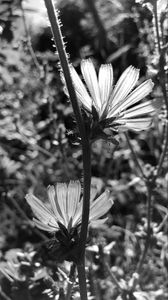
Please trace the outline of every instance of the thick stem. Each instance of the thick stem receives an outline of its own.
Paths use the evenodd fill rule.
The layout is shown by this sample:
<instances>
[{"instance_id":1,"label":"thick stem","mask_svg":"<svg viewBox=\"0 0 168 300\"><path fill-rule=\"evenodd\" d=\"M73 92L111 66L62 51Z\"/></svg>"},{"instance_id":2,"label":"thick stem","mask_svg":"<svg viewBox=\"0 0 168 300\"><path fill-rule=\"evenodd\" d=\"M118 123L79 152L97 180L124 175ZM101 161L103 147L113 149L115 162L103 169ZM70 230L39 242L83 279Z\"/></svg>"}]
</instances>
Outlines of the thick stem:
<instances>
[{"instance_id":1,"label":"thick stem","mask_svg":"<svg viewBox=\"0 0 168 300\"><path fill-rule=\"evenodd\" d=\"M72 81L69 68L67 55L65 49L61 32L59 22L58 16L54 9L54 6L52 0L44 0L47 9L48 15L51 25L52 31L60 60L62 69L64 74L65 80L72 105L75 116L79 130L81 140L83 156L83 162L84 184L83 203L82 218L82 222L80 236L78 256L79 265L78 272L81 274L82 271L82 279L80 274L79 276L80 278L79 282L80 286L81 294L81 299L87 299L87 293L83 291L84 281L86 281L85 276L84 260L86 239L87 237L88 222L89 218L90 198L91 173L91 151L89 141L81 114L76 95Z\"/></svg>"},{"instance_id":2,"label":"thick stem","mask_svg":"<svg viewBox=\"0 0 168 300\"><path fill-rule=\"evenodd\" d=\"M89 299L87 297L87 292L86 279L85 268L85 264L84 262L82 263L78 265L77 264L78 276L80 290L81 300L85 300Z\"/></svg>"}]
</instances>

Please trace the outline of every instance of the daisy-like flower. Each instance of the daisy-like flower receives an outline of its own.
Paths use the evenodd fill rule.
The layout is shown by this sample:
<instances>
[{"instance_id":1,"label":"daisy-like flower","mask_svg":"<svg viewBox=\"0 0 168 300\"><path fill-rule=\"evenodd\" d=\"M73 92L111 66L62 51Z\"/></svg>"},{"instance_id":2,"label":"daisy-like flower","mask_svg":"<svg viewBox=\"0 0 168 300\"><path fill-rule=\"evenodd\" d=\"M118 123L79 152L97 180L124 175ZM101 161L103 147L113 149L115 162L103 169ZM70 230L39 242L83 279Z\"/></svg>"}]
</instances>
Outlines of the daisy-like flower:
<instances>
[{"instance_id":1,"label":"daisy-like flower","mask_svg":"<svg viewBox=\"0 0 168 300\"><path fill-rule=\"evenodd\" d=\"M58 232L63 225L70 233L70 229L77 227L81 224L82 212L82 205L81 190L81 185L79 181L71 181L68 185L65 183L57 183L56 186L48 186L48 197L49 203L44 203L32 194L27 194L26 199L36 217L33 220L35 224L39 229L50 232ZM93 196L91 196L90 205L90 212L89 223L99 224L105 222L107 218L101 219L99 218L106 214L111 207L113 203L109 196L109 191L106 191L102 194L95 200Z\"/></svg>"},{"instance_id":2,"label":"daisy-like flower","mask_svg":"<svg viewBox=\"0 0 168 300\"><path fill-rule=\"evenodd\" d=\"M69 184L63 183L58 183L54 186L48 186L48 202L44 203L35 196L31 194L26 195L26 199L32 210L35 216L33 220L36 226L40 229L51 233L55 233L55 250L54 250L57 255L57 259L60 261L64 260L75 261L76 257L75 249L78 244L79 238L79 228L81 224L82 216L82 206L83 201L81 195L81 185L79 181L70 181ZM91 193L90 206L90 211L89 224L99 225L105 222L107 218L99 219L106 214L111 207L113 203L109 196L109 192L105 191L104 193L99 196L95 201L94 198L95 193Z\"/></svg>"},{"instance_id":3,"label":"daisy-like flower","mask_svg":"<svg viewBox=\"0 0 168 300\"><path fill-rule=\"evenodd\" d=\"M87 111L94 114L96 113L99 125L101 124L103 129L108 128L113 131L124 131L129 129L135 131L139 131L148 129L152 122L152 116L156 113L156 109L150 100L140 103L138 103L151 92L154 84L151 79L147 80L134 89L135 86L139 78L139 70L130 65L121 75L115 86L113 84L113 69L111 64L105 64L100 66L98 77L96 73L95 68L91 59L87 59L81 61L81 72L86 85L85 86L73 66L70 66L71 76L78 99Z\"/></svg>"}]
</instances>

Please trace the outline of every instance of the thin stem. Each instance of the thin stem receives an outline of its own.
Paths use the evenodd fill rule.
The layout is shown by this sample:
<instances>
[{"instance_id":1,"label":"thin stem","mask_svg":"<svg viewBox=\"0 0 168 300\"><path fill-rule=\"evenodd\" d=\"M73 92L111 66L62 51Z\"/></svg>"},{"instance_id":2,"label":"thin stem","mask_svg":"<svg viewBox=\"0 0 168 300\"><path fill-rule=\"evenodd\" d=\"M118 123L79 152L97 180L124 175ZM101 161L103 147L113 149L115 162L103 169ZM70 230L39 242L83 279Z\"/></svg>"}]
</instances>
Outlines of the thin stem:
<instances>
[{"instance_id":1,"label":"thin stem","mask_svg":"<svg viewBox=\"0 0 168 300\"><path fill-rule=\"evenodd\" d=\"M85 300L89 299L87 297L87 292L86 279L85 268L85 264L83 263L78 265L77 264L78 273L78 277L80 289L81 300Z\"/></svg>"},{"instance_id":2,"label":"thin stem","mask_svg":"<svg viewBox=\"0 0 168 300\"><path fill-rule=\"evenodd\" d=\"M166 156L168 149L168 121L166 121L165 127L165 131L164 138L165 136L163 143L163 148L159 161L157 168L157 175L161 175L160 174L164 160Z\"/></svg>"},{"instance_id":3,"label":"thin stem","mask_svg":"<svg viewBox=\"0 0 168 300\"><path fill-rule=\"evenodd\" d=\"M73 286L76 276L76 265L73 263L71 266L69 278L68 282L67 293L65 299L66 300L70 300L72 290Z\"/></svg>"},{"instance_id":4,"label":"thin stem","mask_svg":"<svg viewBox=\"0 0 168 300\"><path fill-rule=\"evenodd\" d=\"M160 231L167 221L168 217L168 212L167 212L162 221L159 225L157 229L157 233Z\"/></svg>"},{"instance_id":5,"label":"thin stem","mask_svg":"<svg viewBox=\"0 0 168 300\"><path fill-rule=\"evenodd\" d=\"M51 153L47 150L43 148L37 144L31 144L30 139L31 138L28 138L25 134L21 132L19 124L16 123L15 125L18 132L20 134L23 141L34 150L37 150L47 156L51 158L55 157L53 156L55 155Z\"/></svg>"},{"instance_id":6,"label":"thin stem","mask_svg":"<svg viewBox=\"0 0 168 300\"><path fill-rule=\"evenodd\" d=\"M156 34L158 49L158 50L161 55L161 45L160 41L159 26L158 16L157 5L157 0L154 0L153 3L154 16L155 24Z\"/></svg>"},{"instance_id":7,"label":"thin stem","mask_svg":"<svg viewBox=\"0 0 168 300\"><path fill-rule=\"evenodd\" d=\"M39 230L37 230L39 229L35 227L33 222L30 222L29 218L27 216L24 211L21 207L17 202L16 200L11 197L9 197L9 198L13 205L23 218L23 219L27 220L28 224L32 229L33 227L33 231L44 241L46 241L46 236Z\"/></svg>"},{"instance_id":8,"label":"thin stem","mask_svg":"<svg viewBox=\"0 0 168 300\"><path fill-rule=\"evenodd\" d=\"M159 32L159 24L157 6L157 1L155 0L153 4L153 13L155 22L156 34L158 49L160 56L159 66L160 70L159 75L160 83L163 95L166 108L166 118L165 131L163 144L163 148L161 156L158 164L157 171L157 175L159 175L164 161L165 157L167 153L168 145L168 98L166 84L165 64L165 56L166 50L165 52L164 48L161 48L161 38Z\"/></svg>"},{"instance_id":9,"label":"thin stem","mask_svg":"<svg viewBox=\"0 0 168 300\"><path fill-rule=\"evenodd\" d=\"M125 135L127 142L132 154L135 165L138 167L140 172L143 179L145 179L145 175L141 166L139 162L135 151L134 150L134 149L131 143L127 132L126 131Z\"/></svg>"},{"instance_id":10,"label":"thin stem","mask_svg":"<svg viewBox=\"0 0 168 300\"><path fill-rule=\"evenodd\" d=\"M41 75L41 70L42 72L40 65L38 61L35 53L32 46L31 39L29 32L29 31L26 20L25 15L24 8L23 10L22 0L20 0L20 6L22 14L23 21L26 37L27 41L27 45L31 56L34 63L34 64L39 71Z\"/></svg>"},{"instance_id":11,"label":"thin stem","mask_svg":"<svg viewBox=\"0 0 168 300\"><path fill-rule=\"evenodd\" d=\"M148 195L147 200L147 232L146 237L145 244L143 252L141 256L135 272L135 274L136 274L140 275L146 256L147 255L150 244L151 236L151 218L152 200L152 190L150 184L151 183L146 182ZM134 277L134 281L132 287L132 289L134 289L136 285L138 277Z\"/></svg>"},{"instance_id":12,"label":"thin stem","mask_svg":"<svg viewBox=\"0 0 168 300\"><path fill-rule=\"evenodd\" d=\"M120 292L123 292L123 290L120 284L115 276L112 272L110 268L108 263L106 261L105 264L107 270L112 282L115 284Z\"/></svg>"},{"instance_id":13,"label":"thin stem","mask_svg":"<svg viewBox=\"0 0 168 300\"><path fill-rule=\"evenodd\" d=\"M101 48L103 47L107 48L108 44L107 35L107 33L104 27L101 19L96 8L95 1L96 0L84 0L84 1L88 7L93 17L96 27L97 29L98 27L98 31L99 37L98 35L99 41Z\"/></svg>"}]
</instances>

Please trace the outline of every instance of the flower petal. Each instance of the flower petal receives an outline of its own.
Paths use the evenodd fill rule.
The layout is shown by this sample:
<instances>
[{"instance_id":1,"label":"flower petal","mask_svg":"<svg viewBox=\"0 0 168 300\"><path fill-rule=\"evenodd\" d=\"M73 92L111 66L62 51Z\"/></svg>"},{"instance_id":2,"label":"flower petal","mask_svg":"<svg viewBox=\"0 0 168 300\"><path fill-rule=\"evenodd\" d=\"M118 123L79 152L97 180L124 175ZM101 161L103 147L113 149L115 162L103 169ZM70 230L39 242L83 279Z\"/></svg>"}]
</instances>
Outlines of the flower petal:
<instances>
[{"instance_id":1,"label":"flower petal","mask_svg":"<svg viewBox=\"0 0 168 300\"><path fill-rule=\"evenodd\" d=\"M41 217L40 218L45 220L46 219L50 219L52 217L54 221L54 216L52 212L43 204L41 200L38 199L38 198L31 194L27 194L25 198L26 198L26 200L31 207L34 213L37 217L37 218Z\"/></svg>"},{"instance_id":2,"label":"flower petal","mask_svg":"<svg viewBox=\"0 0 168 300\"><path fill-rule=\"evenodd\" d=\"M48 194L49 201L51 205L53 212L57 220L59 220L62 224L63 222L62 213L60 208L56 193L54 186L49 186L47 190Z\"/></svg>"},{"instance_id":3,"label":"flower petal","mask_svg":"<svg viewBox=\"0 0 168 300\"><path fill-rule=\"evenodd\" d=\"M100 92L101 102L102 109L104 108L102 107L108 104L108 102L109 98L111 94L113 87L113 69L111 64L102 64L99 70L98 80Z\"/></svg>"},{"instance_id":4,"label":"flower petal","mask_svg":"<svg viewBox=\"0 0 168 300\"><path fill-rule=\"evenodd\" d=\"M110 114L117 114L117 113L126 109L130 106L135 105L133 104L137 103L148 95L152 90L154 85L151 79L149 79L136 88L127 98L122 101L122 103L116 107L113 107L111 111L110 110Z\"/></svg>"},{"instance_id":5,"label":"flower petal","mask_svg":"<svg viewBox=\"0 0 168 300\"><path fill-rule=\"evenodd\" d=\"M72 227L74 227L78 225L81 221L82 217L83 200L84 199L81 199L78 204L78 206L76 210L75 214L72 220Z\"/></svg>"},{"instance_id":6,"label":"flower petal","mask_svg":"<svg viewBox=\"0 0 168 300\"><path fill-rule=\"evenodd\" d=\"M87 86L92 98L93 98L94 104L97 110L100 111L101 109L101 102L100 93L97 76L95 69L95 68L91 59L86 59L88 60L82 60L81 64L81 68L82 74Z\"/></svg>"},{"instance_id":7,"label":"flower petal","mask_svg":"<svg viewBox=\"0 0 168 300\"><path fill-rule=\"evenodd\" d=\"M69 220L72 216L72 220L77 209L80 198L81 190L81 186L80 181L70 181L69 185L68 186L68 212Z\"/></svg>"},{"instance_id":8,"label":"flower petal","mask_svg":"<svg viewBox=\"0 0 168 300\"><path fill-rule=\"evenodd\" d=\"M131 130L136 131L140 131L149 129L152 123L152 118L150 117L146 118L130 119L123 119L124 123L123 125L119 126L119 131L124 131L128 129Z\"/></svg>"},{"instance_id":9,"label":"flower petal","mask_svg":"<svg viewBox=\"0 0 168 300\"><path fill-rule=\"evenodd\" d=\"M34 218L33 219L34 224L39 228L39 229L50 232L54 232L58 230L59 229L58 225L56 228L55 226L53 227L49 226L51 225L45 224Z\"/></svg>"},{"instance_id":10,"label":"flower petal","mask_svg":"<svg viewBox=\"0 0 168 300\"><path fill-rule=\"evenodd\" d=\"M116 104L118 104L125 99L132 89L133 89L137 82L139 77L139 70L135 68L132 66L130 66L123 72L118 81L115 87L111 96L110 103L113 108Z\"/></svg>"},{"instance_id":11,"label":"flower petal","mask_svg":"<svg viewBox=\"0 0 168 300\"><path fill-rule=\"evenodd\" d=\"M106 213L108 212L108 211L111 207L113 203L112 199L110 198L109 197L109 191L105 191L104 193L99 196L96 200L91 203L90 210L90 216L89 220L90 222L97 219L102 216Z\"/></svg>"},{"instance_id":12,"label":"flower petal","mask_svg":"<svg viewBox=\"0 0 168 300\"><path fill-rule=\"evenodd\" d=\"M86 89L86 88L76 71L71 64L70 69L70 71L72 79L76 93L78 99L84 106L87 110L91 111L92 107L92 100Z\"/></svg>"},{"instance_id":13,"label":"flower petal","mask_svg":"<svg viewBox=\"0 0 168 300\"><path fill-rule=\"evenodd\" d=\"M56 191L57 199L62 215L63 220L64 218L64 224L63 224L66 228L68 225L68 223L69 219L68 221L67 211L68 207L67 202L67 192L68 188L66 183L57 183L55 189L56 187Z\"/></svg>"},{"instance_id":14,"label":"flower petal","mask_svg":"<svg viewBox=\"0 0 168 300\"><path fill-rule=\"evenodd\" d=\"M97 227L105 223L108 219L108 217L105 218L97 220L94 220L90 222L90 224L91 226L96 228Z\"/></svg>"},{"instance_id":15,"label":"flower petal","mask_svg":"<svg viewBox=\"0 0 168 300\"><path fill-rule=\"evenodd\" d=\"M152 104L152 101L147 101L143 103L142 103L131 108L125 111L123 118L129 119L127 118L133 118L141 115L150 114L156 113L156 109L155 108ZM122 121L122 118L121 119Z\"/></svg>"}]
</instances>

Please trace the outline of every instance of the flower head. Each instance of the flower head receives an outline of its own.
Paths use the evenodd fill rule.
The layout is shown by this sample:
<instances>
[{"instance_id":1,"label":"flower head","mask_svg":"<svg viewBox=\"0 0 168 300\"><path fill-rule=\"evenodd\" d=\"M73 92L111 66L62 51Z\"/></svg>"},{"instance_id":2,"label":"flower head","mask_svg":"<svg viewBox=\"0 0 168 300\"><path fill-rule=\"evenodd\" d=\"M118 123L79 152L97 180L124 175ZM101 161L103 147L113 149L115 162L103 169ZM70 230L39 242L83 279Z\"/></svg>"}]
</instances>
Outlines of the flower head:
<instances>
[{"instance_id":1,"label":"flower head","mask_svg":"<svg viewBox=\"0 0 168 300\"><path fill-rule=\"evenodd\" d=\"M79 181L70 181L69 184L63 183L58 183L54 186L48 186L48 203L44 203L35 196L31 194L26 195L26 199L28 203L31 207L36 218L33 219L35 224L39 229L50 232L55 234L56 239L59 243L61 245L59 250L57 246L57 251L61 257L64 255L64 259L69 260L73 260L70 251L78 242L79 238L79 234L78 230L81 224L82 214L82 204L81 189L81 185ZM109 197L109 193L110 192L106 191L95 200L94 199L94 195L91 195L90 204L90 211L89 224L98 224L106 222L106 218L100 219L100 217L106 214L111 207L113 203ZM67 257L67 253L69 253L68 259Z\"/></svg>"},{"instance_id":2,"label":"flower head","mask_svg":"<svg viewBox=\"0 0 168 300\"><path fill-rule=\"evenodd\" d=\"M73 228L77 227L81 224L82 212L81 186L79 181L71 181L68 185L65 183L57 183L55 187L50 185L48 188L48 198L50 207L44 203L32 194L27 194L26 199L28 203L31 207L33 211L36 218L33 219L35 224L39 229L44 230L50 232L56 232L60 230L61 225L65 227L69 231ZM95 200L92 196L90 203L90 214L89 223L102 223L107 219L98 219L102 216L109 210L112 205L112 201L109 197L109 193L110 192L106 191Z\"/></svg>"},{"instance_id":3,"label":"flower head","mask_svg":"<svg viewBox=\"0 0 168 300\"><path fill-rule=\"evenodd\" d=\"M113 132L118 131L124 131L129 129L135 131L139 131L148 129L152 122L152 116L155 112L155 108L151 100L142 103L138 103L151 92L153 88L153 83L150 79L145 81L141 85L134 89L139 77L139 70L131 66L129 67L123 72L115 86L113 86L113 69L111 64L105 64L100 66L98 77L91 59L86 60L82 60L81 65L81 70L86 86L83 83L73 66L70 67L71 75L78 99L87 111L94 114L96 112L99 125L101 125L103 129L108 128Z\"/></svg>"}]
</instances>

